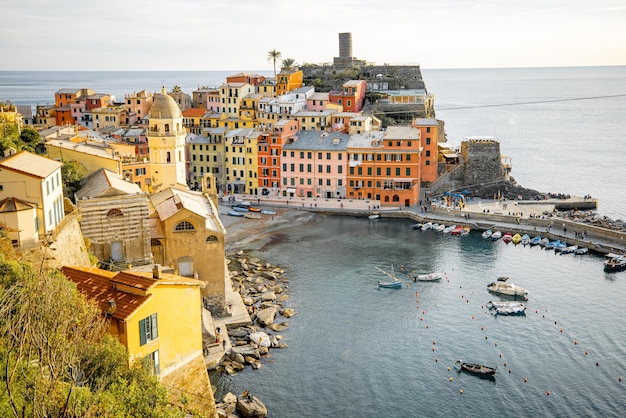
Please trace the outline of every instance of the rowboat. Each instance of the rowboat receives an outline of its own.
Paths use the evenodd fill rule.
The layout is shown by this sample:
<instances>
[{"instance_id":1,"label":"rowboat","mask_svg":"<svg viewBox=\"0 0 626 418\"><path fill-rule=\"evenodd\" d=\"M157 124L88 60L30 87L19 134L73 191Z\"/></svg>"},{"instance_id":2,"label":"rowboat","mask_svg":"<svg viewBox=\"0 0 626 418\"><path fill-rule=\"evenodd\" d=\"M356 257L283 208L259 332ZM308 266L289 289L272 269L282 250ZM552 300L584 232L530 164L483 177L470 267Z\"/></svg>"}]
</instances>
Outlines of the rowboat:
<instances>
[{"instance_id":1,"label":"rowboat","mask_svg":"<svg viewBox=\"0 0 626 418\"><path fill-rule=\"evenodd\" d=\"M505 243L507 243L511 242L512 238L512 234L509 232L505 232L502 238Z\"/></svg>"},{"instance_id":2,"label":"rowboat","mask_svg":"<svg viewBox=\"0 0 626 418\"><path fill-rule=\"evenodd\" d=\"M432 228L432 222L426 222L428 223L424 223L421 228L423 230L427 230Z\"/></svg>"},{"instance_id":3,"label":"rowboat","mask_svg":"<svg viewBox=\"0 0 626 418\"><path fill-rule=\"evenodd\" d=\"M262 210L261 208L257 207L252 207L252 206L248 208L248 211L253 212L261 212Z\"/></svg>"},{"instance_id":4,"label":"rowboat","mask_svg":"<svg viewBox=\"0 0 626 418\"><path fill-rule=\"evenodd\" d=\"M531 240L528 234L524 234L521 238L521 241L520 241L522 245L527 245L529 244Z\"/></svg>"},{"instance_id":5,"label":"rowboat","mask_svg":"<svg viewBox=\"0 0 626 418\"><path fill-rule=\"evenodd\" d=\"M381 216L378 214L372 214L367 217L371 220L376 219L377 219Z\"/></svg>"},{"instance_id":6,"label":"rowboat","mask_svg":"<svg viewBox=\"0 0 626 418\"><path fill-rule=\"evenodd\" d=\"M526 307L526 303L522 302L514 301L490 301L485 305L488 309L492 310L500 308L509 308L521 306Z\"/></svg>"},{"instance_id":7,"label":"rowboat","mask_svg":"<svg viewBox=\"0 0 626 418\"><path fill-rule=\"evenodd\" d=\"M485 231L481 234L481 237L484 239L488 239L492 237L493 231L490 229L489 229Z\"/></svg>"},{"instance_id":8,"label":"rowboat","mask_svg":"<svg viewBox=\"0 0 626 418\"><path fill-rule=\"evenodd\" d=\"M511 240L513 243L514 244L519 244L521 241L521 235L517 233L516 234L512 236Z\"/></svg>"},{"instance_id":9,"label":"rowboat","mask_svg":"<svg viewBox=\"0 0 626 418\"><path fill-rule=\"evenodd\" d=\"M436 229L436 231L441 232L443 232L446 227L444 224L440 224Z\"/></svg>"},{"instance_id":10,"label":"rowboat","mask_svg":"<svg viewBox=\"0 0 626 418\"><path fill-rule=\"evenodd\" d=\"M262 214L269 215L275 215L276 212L274 210L268 209L262 209L261 212Z\"/></svg>"},{"instance_id":11,"label":"rowboat","mask_svg":"<svg viewBox=\"0 0 626 418\"><path fill-rule=\"evenodd\" d=\"M445 228L444 227L443 233L450 233L458 226L456 225L451 225L449 226Z\"/></svg>"},{"instance_id":12,"label":"rowboat","mask_svg":"<svg viewBox=\"0 0 626 418\"><path fill-rule=\"evenodd\" d=\"M575 250L574 253L576 255L583 255L588 253L589 249L587 247L583 247Z\"/></svg>"},{"instance_id":13,"label":"rowboat","mask_svg":"<svg viewBox=\"0 0 626 418\"><path fill-rule=\"evenodd\" d=\"M550 242L548 238L546 237L545 237L541 239L539 243L540 246L545 248L546 245Z\"/></svg>"},{"instance_id":14,"label":"rowboat","mask_svg":"<svg viewBox=\"0 0 626 418\"><path fill-rule=\"evenodd\" d=\"M423 223L416 223L412 225L412 229L422 229Z\"/></svg>"},{"instance_id":15,"label":"rowboat","mask_svg":"<svg viewBox=\"0 0 626 418\"><path fill-rule=\"evenodd\" d=\"M228 215L236 217L243 217L244 215L244 213L240 211L230 210L227 213Z\"/></svg>"},{"instance_id":16,"label":"rowboat","mask_svg":"<svg viewBox=\"0 0 626 418\"><path fill-rule=\"evenodd\" d=\"M556 252L561 252L566 249L567 245L568 244L564 241L560 241L559 243L554 246L555 253Z\"/></svg>"},{"instance_id":17,"label":"rowboat","mask_svg":"<svg viewBox=\"0 0 626 418\"><path fill-rule=\"evenodd\" d=\"M462 236L466 236L470 233L471 229L469 226L464 226L460 234Z\"/></svg>"},{"instance_id":18,"label":"rowboat","mask_svg":"<svg viewBox=\"0 0 626 418\"><path fill-rule=\"evenodd\" d=\"M561 255L566 254L574 253L578 248L578 245L571 245L573 246L568 246L562 250L561 251Z\"/></svg>"},{"instance_id":19,"label":"rowboat","mask_svg":"<svg viewBox=\"0 0 626 418\"><path fill-rule=\"evenodd\" d=\"M434 272L434 273L418 275L413 277L413 281L436 281L441 280L444 274L443 272Z\"/></svg>"},{"instance_id":20,"label":"rowboat","mask_svg":"<svg viewBox=\"0 0 626 418\"><path fill-rule=\"evenodd\" d=\"M496 231L492 233L491 238L494 242L495 241L499 240L502 236L502 235L501 231Z\"/></svg>"},{"instance_id":21,"label":"rowboat","mask_svg":"<svg viewBox=\"0 0 626 418\"><path fill-rule=\"evenodd\" d=\"M487 376L491 376L496 375L497 367L494 368L478 364L469 363L465 363L461 360L459 360L455 363L460 366L461 370L474 374Z\"/></svg>"},{"instance_id":22,"label":"rowboat","mask_svg":"<svg viewBox=\"0 0 626 418\"><path fill-rule=\"evenodd\" d=\"M261 217L261 215L257 213L244 213L244 217L248 219L260 219Z\"/></svg>"},{"instance_id":23,"label":"rowboat","mask_svg":"<svg viewBox=\"0 0 626 418\"><path fill-rule=\"evenodd\" d=\"M545 244L544 248L547 250L552 250L561 242L558 240L553 240L555 241L551 241Z\"/></svg>"},{"instance_id":24,"label":"rowboat","mask_svg":"<svg viewBox=\"0 0 626 418\"><path fill-rule=\"evenodd\" d=\"M529 244L532 246L534 246L539 245L541 241L541 237L540 236L536 236L531 239Z\"/></svg>"},{"instance_id":25,"label":"rowboat","mask_svg":"<svg viewBox=\"0 0 626 418\"><path fill-rule=\"evenodd\" d=\"M604 265L604 271L607 272L615 272L623 270L626 270L626 256L616 256L618 257L613 257L606 261Z\"/></svg>"},{"instance_id":26,"label":"rowboat","mask_svg":"<svg viewBox=\"0 0 626 418\"><path fill-rule=\"evenodd\" d=\"M463 226L459 225L455 227L451 232L452 235L457 235L461 233L463 229Z\"/></svg>"},{"instance_id":27,"label":"rowboat","mask_svg":"<svg viewBox=\"0 0 626 418\"><path fill-rule=\"evenodd\" d=\"M494 308L495 314L496 315L525 315L526 305L524 304L517 304L519 305L503 306L502 306Z\"/></svg>"}]
</instances>

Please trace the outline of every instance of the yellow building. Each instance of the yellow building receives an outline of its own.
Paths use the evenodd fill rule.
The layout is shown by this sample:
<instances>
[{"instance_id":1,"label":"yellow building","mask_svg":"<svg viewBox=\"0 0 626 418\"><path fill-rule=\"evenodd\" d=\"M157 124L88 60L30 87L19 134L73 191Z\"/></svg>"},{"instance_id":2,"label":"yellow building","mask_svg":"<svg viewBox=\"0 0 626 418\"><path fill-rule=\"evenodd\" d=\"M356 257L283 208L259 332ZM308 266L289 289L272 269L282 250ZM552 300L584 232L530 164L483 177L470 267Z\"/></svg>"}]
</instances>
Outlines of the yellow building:
<instances>
[{"instance_id":1,"label":"yellow building","mask_svg":"<svg viewBox=\"0 0 626 418\"><path fill-rule=\"evenodd\" d=\"M37 206L33 203L28 202L12 197L6 197L0 201L0 231L11 241L14 246L18 247L22 245L36 243L39 239L39 234L37 228Z\"/></svg>"},{"instance_id":2,"label":"yellow building","mask_svg":"<svg viewBox=\"0 0 626 418\"><path fill-rule=\"evenodd\" d=\"M149 128L146 132L149 150L152 177L150 187L153 192L176 186L186 188L185 129L183 125L182 113L175 101L165 93L164 87L161 94L155 94L152 106L149 115Z\"/></svg>"},{"instance_id":3,"label":"yellow building","mask_svg":"<svg viewBox=\"0 0 626 418\"><path fill-rule=\"evenodd\" d=\"M140 361L151 366L152 371L167 386L173 403L183 393L188 394L189 403L186 407L208 416L215 416L215 405L210 383L204 364L202 340L201 281L162 272L159 266L154 266L153 273L129 271L115 273L95 268L63 266L62 271L66 277L77 285L78 290L88 298L96 302L109 321L109 331L128 349L129 365Z\"/></svg>"},{"instance_id":4,"label":"yellow building","mask_svg":"<svg viewBox=\"0 0 626 418\"><path fill-rule=\"evenodd\" d=\"M169 188L149 196L150 210L151 245L155 263L172 267L176 273L182 276L197 278L206 283L202 291L204 306L217 316L225 316L225 230L219 218L216 205L208 196L216 194L213 177L206 175L202 178L201 188L204 193Z\"/></svg>"},{"instance_id":5,"label":"yellow building","mask_svg":"<svg viewBox=\"0 0 626 418\"><path fill-rule=\"evenodd\" d=\"M106 169L120 175L121 171L121 159L117 156L113 156L113 149L106 146L102 143L99 144L79 142L73 142L72 140L52 139L45 142L46 153L50 159L64 162L69 161L76 161L86 168L87 176L101 169Z\"/></svg>"},{"instance_id":6,"label":"yellow building","mask_svg":"<svg viewBox=\"0 0 626 418\"><path fill-rule=\"evenodd\" d=\"M252 93L255 93L255 87L247 83L236 82L234 83L226 83L220 86L221 114L228 117L239 118L239 111L244 97Z\"/></svg>"},{"instance_id":7,"label":"yellow building","mask_svg":"<svg viewBox=\"0 0 626 418\"><path fill-rule=\"evenodd\" d=\"M292 71L282 70L277 76L276 90L277 96L279 96L301 87L303 86L303 74L302 70L290 70Z\"/></svg>"},{"instance_id":8,"label":"yellow building","mask_svg":"<svg viewBox=\"0 0 626 418\"><path fill-rule=\"evenodd\" d=\"M10 197L19 199L37 205L37 216L33 220L40 237L54 230L64 217L63 188L61 177L61 163L26 151L5 158L0 163L0 199Z\"/></svg>"},{"instance_id":9,"label":"yellow building","mask_svg":"<svg viewBox=\"0 0 626 418\"><path fill-rule=\"evenodd\" d=\"M207 143L204 149L208 153L203 157L197 157L197 159L204 158L204 163L201 161L193 160L192 152L198 150L202 153L202 149L191 150L190 155L190 164L191 174L199 177L191 183L199 182L202 176L207 173L211 173L214 176L218 190L223 193L226 188L226 177L224 137L227 131L225 127L217 127L209 129L204 129L202 135L206 139ZM197 168L192 167L197 166Z\"/></svg>"},{"instance_id":10,"label":"yellow building","mask_svg":"<svg viewBox=\"0 0 626 418\"><path fill-rule=\"evenodd\" d=\"M329 130L332 124L332 115L337 112L334 110L325 110L321 111L300 111L289 117L289 119L295 120L299 122L300 130L305 131L320 131Z\"/></svg>"},{"instance_id":11,"label":"yellow building","mask_svg":"<svg viewBox=\"0 0 626 418\"><path fill-rule=\"evenodd\" d=\"M109 127L119 127L125 124L125 120L128 112L125 104L123 105L117 105L95 108L91 110L92 115L93 127L96 129L101 129Z\"/></svg>"},{"instance_id":12,"label":"yellow building","mask_svg":"<svg viewBox=\"0 0 626 418\"><path fill-rule=\"evenodd\" d=\"M225 154L224 152L225 161L226 189L229 193L258 195L258 161L257 142L262 133L260 131L252 129L234 129L236 130L227 131L224 137Z\"/></svg>"}]
</instances>

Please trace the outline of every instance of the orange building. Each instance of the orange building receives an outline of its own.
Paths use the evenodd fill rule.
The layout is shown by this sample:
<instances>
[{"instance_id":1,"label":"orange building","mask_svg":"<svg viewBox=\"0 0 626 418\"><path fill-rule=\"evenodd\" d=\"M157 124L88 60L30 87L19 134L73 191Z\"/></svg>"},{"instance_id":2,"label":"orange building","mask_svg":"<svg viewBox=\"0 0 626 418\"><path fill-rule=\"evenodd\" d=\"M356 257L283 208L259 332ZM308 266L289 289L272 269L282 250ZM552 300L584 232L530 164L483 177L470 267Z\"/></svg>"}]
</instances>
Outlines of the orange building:
<instances>
[{"instance_id":1,"label":"orange building","mask_svg":"<svg viewBox=\"0 0 626 418\"><path fill-rule=\"evenodd\" d=\"M422 183L431 183L437 180L438 176L438 140L440 133L439 122L433 118L417 118L413 120L412 126L416 128L420 131L421 137L422 154L421 163L421 179Z\"/></svg>"},{"instance_id":2,"label":"orange building","mask_svg":"<svg viewBox=\"0 0 626 418\"><path fill-rule=\"evenodd\" d=\"M293 141L299 130L299 125L297 121L283 119L272 125L270 132L261 136L258 140L258 185L262 195L266 195L272 192L278 193L280 191L281 171L281 160L282 146Z\"/></svg>"},{"instance_id":3,"label":"orange building","mask_svg":"<svg viewBox=\"0 0 626 418\"><path fill-rule=\"evenodd\" d=\"M299 88L303 86L303 74L302 70L298 70L294 71L281 71L277 76L276 91L276 95L279 96L284 94L292 90Z\"/></svg>"},{"instance_id":4,"label":"orange building","mask_svg":"<svg viewBox=\"0 0 626 418\"><path fill-rule=\"evenodd\" d=\"M344 112L360 112L363 107L364 103L367 84L364 80L350 80L343 84L342 89L337 91L331 91L329 94L329 102L342 106Z\"/></svg>"},{"instance_id":5,"label":"orange building","mask_svg":"<svg viewBox=\"0 0 626 418\"><path fill-rule=\"evenodd\" d=\"M226 83L244 83L252 85L257 86L262 83L266 78L261 75L253 73L242 72L228 77L226 79Z\"/></svg>"},{"instance_id":6,"label":"orange building","mask_svg":"<svg viewBox=\"0 0 626 418\"><path fill-rule=\"evenodd\" d=\"M420 132L415 127L391 126L385 131L375 131L352 135L347 147L348 157L347 194L348 198L379 200L382 206L412 206L418 204L420 191L420 159L421 155Z\"/></svg>"}]
</instances>

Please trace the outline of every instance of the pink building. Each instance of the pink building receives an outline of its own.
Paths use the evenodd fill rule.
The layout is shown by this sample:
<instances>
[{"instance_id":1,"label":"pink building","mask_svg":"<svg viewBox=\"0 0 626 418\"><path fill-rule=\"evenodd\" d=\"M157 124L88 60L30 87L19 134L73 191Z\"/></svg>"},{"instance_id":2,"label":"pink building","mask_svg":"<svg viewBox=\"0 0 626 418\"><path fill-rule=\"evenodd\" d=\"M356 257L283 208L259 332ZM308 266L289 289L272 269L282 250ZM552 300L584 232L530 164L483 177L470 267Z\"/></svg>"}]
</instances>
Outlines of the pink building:
<instances>
[{"instance_id":1,"label":"pink building","mask_svg":"<svg viewBox=\"0 0 626 418\"><path fill-rule=\"evenodd\" d=\"M326 110L326 107L329 102L329 92L315 92L311 97L307 99L307 111L315 112L318 111L320 112Z\"/></svg>"},{"instance_id":2,"label":"pink building","mask_svg":"<svg viewBox=\"0 0 626 418\"><path fill-rule=\"evenodd\" d=\"M282 146L282 182L281 187L283 196L298 197L341 198L346 197L347 159L347 146L349 139L349 135L337 133L331 133L315 131L299 131L293 142Z\"/></svg>"}]
</instances>

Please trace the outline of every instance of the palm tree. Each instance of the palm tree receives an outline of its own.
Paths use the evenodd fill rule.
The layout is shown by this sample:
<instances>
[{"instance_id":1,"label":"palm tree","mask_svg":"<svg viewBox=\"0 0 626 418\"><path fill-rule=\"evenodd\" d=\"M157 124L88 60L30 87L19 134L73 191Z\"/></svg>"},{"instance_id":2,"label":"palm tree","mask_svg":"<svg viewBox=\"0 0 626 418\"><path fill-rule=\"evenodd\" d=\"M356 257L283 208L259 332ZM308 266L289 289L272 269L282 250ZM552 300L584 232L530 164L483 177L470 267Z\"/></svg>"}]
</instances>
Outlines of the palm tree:
<instances>
[{"instance_id":1,"label":"palm tree","mask_svg":"<svg viewBox=\"0 0 626 418\"><path fill-rule=\"evenodd\" d=\"M277 49L272 49L272 50L268 52L267 59L268 62L273 62L274 70L274 76L276 80L276 61L280 59L282 55L281 52L276 50Z\"/></svg>"},{"instance_id":2,"label":"palm tree","mask_svg":"<svg viewBox=\"0 0 626 418\"><path fill-rule=\"evenodd\" d=\"M296 64L294 59L292 58L286 58L281 61L282 65L281 66L282 70L290 70L294 68L295 64Z\"/></svg>"}]
</instances>

